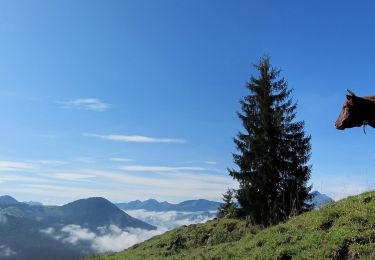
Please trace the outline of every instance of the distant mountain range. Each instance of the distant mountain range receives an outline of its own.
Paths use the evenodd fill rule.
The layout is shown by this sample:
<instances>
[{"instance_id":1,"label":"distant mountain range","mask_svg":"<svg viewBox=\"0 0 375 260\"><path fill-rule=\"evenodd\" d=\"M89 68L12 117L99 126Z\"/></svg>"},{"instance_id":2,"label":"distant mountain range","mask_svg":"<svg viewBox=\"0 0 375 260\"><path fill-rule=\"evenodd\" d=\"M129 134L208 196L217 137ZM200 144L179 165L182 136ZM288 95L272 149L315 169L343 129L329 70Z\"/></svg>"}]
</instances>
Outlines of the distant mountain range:
<instances>
[{"instance_id":1,"label":"distant mountain range","mask_svg":"<svg viewBox=\"0 0 375 260\"><path fill-rule=\"evenodd\" d=\"M194 200L188 200L177 204L173 204L165 201L164 202L160 202L154 199L149 199L145 201L136 200L126 203L120 203L114 204L121 209L126 210L137 210L141 209L149 211L154 211L158 212L165 211L191 212L203 211L207 212L208 211L216 211L221 203L219 202L202 199Z\"/></svg>"},{"instance_id":2,"label":"distant mountain range","mask_svg":"<svg viewBox=\"0 0 375 260\"><path fill-rule=\"evenodd\" d=\"M0 204L5 205L9 205L21 203L12 197L8 195L3 195L5 196L0 196ZM43 205L42 203L33 201L24 201L26 202L21 202L30 205Z\"/></svg>"},{"instance_id":3,"label":"distant mountain range","mask_svg":"<svg viewBox=\"0 0 375 260\"><path fill-rule=\"evenodd\" d=\"M130 216L110 202L104 198L96 197L85 199L81 199L62 206L52 206L30 205L20 202L9 196L0 196L0 213L17 217L32 219L42 223L66 225L71 224L79 225L94 231L98 227L112 224L117 226L120 228L140 228L148 230L156 229L155 227Z\"/></svg>"},{"instance_id":4,"label":"distant mountain range","mask_svg":"<svg viewBox=\"0 0 375 260\"><path fill-rule=\"evenodd\" d=\"M142 209L148 211L153 211L157 212L166 211L191 212L195 212L202 211L206 212L211 211L216 211L221 203L216 201L212 201L203 199L193 200L188 200L177 204L173 204L166 201L160 202L154 199L149 199L144 201L137 200L126 203L115 203L116 206L123 210L138 210ZM328 196L317 191L311 192L312 198L311 203L314 204L315 208L319 208L325 204L335 201Z\"/></svg>"},{"instance_id":5,"label":"distant mountain range","mask_svg":"<svg viewBox=\"0 0 375 260\"><path fill-rule=\"evenodd\" d=\"M30 205L20 202L9 196L0 196L0 259L2 259L1 250L6 247L7 259L79 259L93 251L88 244L70 244L60 238L67 234L63 232L64 227L70 227L84 229L93 234L102 234L104 227L108 227L114 225L123 230L130 228L138 228L148 230L155 230L156 227L130 216L110 202L103 198L91 198L78 200L67 204L63 206L52 206Z\"/></svg>"}]
</instances>

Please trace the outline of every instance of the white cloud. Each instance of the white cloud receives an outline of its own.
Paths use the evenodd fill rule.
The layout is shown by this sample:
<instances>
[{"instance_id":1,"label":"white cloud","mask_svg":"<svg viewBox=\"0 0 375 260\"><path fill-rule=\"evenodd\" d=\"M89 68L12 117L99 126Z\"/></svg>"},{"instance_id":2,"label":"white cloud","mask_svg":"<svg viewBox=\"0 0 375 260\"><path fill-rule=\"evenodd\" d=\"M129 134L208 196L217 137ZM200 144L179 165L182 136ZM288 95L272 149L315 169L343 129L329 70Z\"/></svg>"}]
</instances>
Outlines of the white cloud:
<instances>
[{"instance_id":1,"label":"white cloud","mask_svg":"<svg viewBox=\"0 0 375 260\"><path fill-rule=\"evenodd\" d=\"M125 166L119 167L119 169L129 171L144 171L153 172L180 171L202 171L206 169L202 167L180 167L160 166L146 166L138 165L134 165L132 166Z\"/></svg>"},{"instance_id":2,"label":"white cloud","mask_svg":"<svg viewBox=\"0 0 375 260\"><path fill-rule=\"evenodd\" d=\"M0 245L0 258L5 257L10 257L15 255L18 254L9 247L5 245Z\"/></svg>"},{"instance_id":3,"label":"white cloud","mask_svg":"<svg viewBox=\"0 0 375 260\"><path fill-rule=\"evenodd\" d=\"M169 173L159 173L159 175L163 176L166 178L174 178L184 180L182 179L193 181L206 182L210 183L215 184L221 183L220 184L228 183L229 180L233 181L232 180L228 175L217 175L207 174L199 173L201 174L181 173L179 172L175 173L171 173L167 172Z\"/></svg>"},{"instance_id":4,"label":"white cloud","mask_svg":"<svg viewBox=\"0 0 375 260\"><path fill-rule=\"evenodd\" d=\"M185 140L170 138L156 138L143 136L137 135L115 135L113 134L109 135L89 134L84 134L84 136L92 137L96 137L104 139L114 141L125 142L129 142L150 143L183 143L187 142Z\"/></svg>"},{"instance_id":5,"label":"white cloud","mask_svg":"<svg viewBox=\"0 0 375 260\"><path fill-rule=\"evenodd\" d=\"M55 230L53 229L55 228L49 227L48 228L40 230L40 232L44 233L45 234L50 235L54 234Z\"/></svg>"},{"instance_id":6,"label":"white cloud","mask_svg":"<svg viewBox=\"0 0 375 260\"><path fill-rule=\"evenodd\" d=\"M151 177L141 176L131 174L121 173L116 173L107 171L87 170L86 169L86 173L111 179L116 183L121 183L135 185L139 185L138 188L143 186L166 189L173 195L180 194L181 191L186 191L185 195L190 193L189 198L194 193L199 194L196 190L206 190L217 189L222 191L228 186L228 182L233 181L228 177L224 178L221 176L216 176L205 174L201 174L197 175L193 174L182 174L176 173L161 174L155 173L155 176Z\"/></svg>"},{"instance_id":7,"label":"white cloud","mask_svg":"<svg viewBox=\"0 0 375 260\"><path fill-rule=\"evenodd\" d=\"M52 181L50 181L44 178L36 177L32 176L30 177L22 175L18 175L5 173L6 174L0 174L0 183L9 182L20 183L24 182L25 183L48 183ZM2 189L3 191L3 188Z\"/></svg>"},{"instance_id":8,"label":"white cloud","mask_svg":"<svg viewBox=\"0 0 375 260\"><path fill-rule=\"evenodd\" d=\"M167 231L180 226L206 222L216 216L216 212L178 212L174 211L158 212L138 210L125 211L130 215L157 226L157 230L148 230L136 228L132 228L122 229L114 225L99 227L96 232L94 232L78 225L66 225L59 230L51 227L39 231L65 243L73 245L77 247L88 244L93 253L117 252L129 248L135 244L140 243L156 235L162 234Z\"/></svg>"},{"instance_id":9,"label":"white cloud","mask_svg":"<svg viewBox=\"0 0 375 260\"><path fill-rule=\"evenodd\" d=\"M206 173L204 168L200 167L192 167L152 166L133 165L128 168L122 163L123 169L119 170L67 169L63 164L62 168L38 164L36 161L34 164L28 163L25 168L33 168L24 172L14 172L21 164L3 164L3 168L14 170L9 172L0 172L0 188L3 193L13 194L25 200L29 200L30 196L39 201L47 203L47 197L59 205L73 200L86 197L99 196L107 198L113 201L122 201L138 199L147 199L151 197L161 200L177 201L202 198L217 200L221 198L223 191L228 187L233 187L234 180L225 174L213 173ZM110 159L106 156L106 160ZM49 200L48 204L52 204Z\"/></svg>"},{"instance_id":10,"label":"white cloud","mask_svg":"<svg viewBox=\"0 0 375 260\"><path fill-rule=\"evenodd\" d=\"M86 181L91 178L96 177L93 175L84 174L72 173L55 173L55 174L51 176L51 177L64 180L73 181Z\"/></svg>"},{"instance_id":11,"label":"white cloud","mask_svg":"<svg viewBox=\"0 0 375 260\"><path fill-rule=\"evenodd\" d=\"M100 112L108 110L111 106L112 105L103 102L98 99L94 98L82 98L73 100L65 101L59 101L58 103L63 105L64 107L76 109L81 109L85 110L98 111Z\"/></svg>"},{"instance_id":12,"label":"white cloud","mask_svg":"<svg viewBox=\"0 0 375 260\"><path fill-rule=\"evenodd\" d=\"M7 193L18 194L30 196L39 197L41 202L46 205L62 205L74 200L91 197L103 197L113 201L128 201L136 199L134 198L145 200L151 197L154 197L159 200L164 200L168 199L172 201L180 201L183 199L194 199L205 198L215 200L220 200L223 192L223 188L214 190L210 189L191 189L187 188L183 189L178 189L178 187L171 187L167 189L160 187L146 187L142 186L138 187L134 185L129 185L123 182L119 182L108 188L98 188L74 187L51 185L43 185L25 184L20 187L2 187L1 189L3 193Z\"/></svg>"},{"instance_id":13,"label":"white cloud","mask_svg":"<svg viewBox=\"0 0 375 260\"><path fill-rule=\"evenodd\" d=\"M112 161L117 162L129 162L134 161L133 159L125 158L113 157L115 158L111 158L108 160Z\"/></svg>"},{"instance_id":14,"label":"white cloud","mask_svg":"<svg viewBox=\"0 0 375 260\"><path fill-rule=\"evenodd\" d=\"M29 162L37 164L44 166L60 166L66 164L67 164L67 162L56 160L32 160Z\"/></svg>"},{"instance_id":15,"label":"white cloud","mask_svg":"<svg viewBox=\"0 0 375 260\"><path fill-rule=\"evenodd\" d=\"M148 211L142 209L138 210L128 210L125 212L131 216L146 222L159 228L160 229L165 229L170 230L183 225L187 225L194 224L203 223L216 217L216 212L186 212L168 211L158 212L152 211Z\"/></svg>"},{"instance_id":16,"label":"white cloud","mask_svg":"<svg viewBox=\"0 0 375 260\"><path fill-rule=\"evenodd\" d=\"M29 170L33 168L35 167L32 164L23 162L11 161L0 161L0 171L20 171Z\"/></svg>"},{"instance_id":17,"label":"white cloud","mask_svg":"<svg viewBox=\"0 0 375 260\"><path fill-rule=\"evenodd\" d=\"M67 225L62 228L62 232L67 234L67 236L63 238L63 242L72 243L70 244L75 244L79 241L89 241L94 240L96 236L95 233L92 232L85 228L80 227L79 225L75 225L71 224L72 225Z\"/></svg>"},{"instance_id":18,"label":"white cloud","mask_svg":"<svg viewBox=\"0 0 375 260\"><path fill-rule=\"evenodd\" d=\"M126 230L122 230L112 224L109 228L110 232L104 235L98 236L93 240L92 248L100 253L109 252L115 252L123 250L128 248L134 245L142 242L156 235L163 234L166 230L160 230L162 229L154 230L150 230L152 231L136 228L130 228Z\"/></svg>"},{"instance_id":19,"label":"white cloud","mask_svg":"<svg viewBox=\"0 0 375 260\"><path fill-rule=\"evenodd\" d=\"M335 200L339 200L347 197L357 195L367 191L372 190L375 186L370 187L359 183L343 183L342 185L338 185L334 184L327 188L327 186L324 190L325 193L330 196Z\"/></svg>"},{"instance_id":20,"label":"white cloud","mask_svg":"<svg viewBox=\"0 0 375 260\"><path fill-rule=\"evenodd\" d=\"M215 165L218 163L215 161L204 161L204 163L211 165Z\"/></svg>"},{"instance_id":21,"label":"white cloud","mask_svg":"<svg viewBox=\"0 0 375 260\"><path fill-rule=\"evenodd\" d=\"M354 178L343 173L341 176L334 175L332 176L328 176L324 175L324 177L319 179L315 179L312 181L314 189L316 189L320 192L326 194L331 197L336 201L347 197L357 195L367 191L375 189L375 176L369 175L364 176L358 175Z\"/></svg>"},{"instance_id":22,"label":"white cloud","mask_svg":"<svg viewBox=\"0 0 375 260\"><path fill-rule=\"evenodd\" d=\"M113 224L107 227L101 227L98 233L95 233L78 225L65 225L59 233L54 228L50 228L40 231L51 236L52 237L65 243L71 244L76 246L82 243L85 244L89 243L92 251L96 253L117 252L125 249L135 244L140 243L154 236L165 232L167 230L150 230L152 231L136 228L130 228L123 230Z\"/></svg>"},{"instance_id":23,"label":"white cloud","mask_svg":"<svg viewBox=\"0 0 375 260\"><path fill-rule=\"evenodd\" d=\"M85 184L85 186L79 186L63 185L35 184L23 184L18 187L7 187L1 188L2 192L17 193L23 194L26 192L30 195L36 195L50 198L59 198L61 202L56 204L63 204L69 202L69 200L74 200L82 198L95 197L104 197L112 200L121 201L131 199L134 197L132 195L124 194L124 190L117 187L112 187L107 189L92 187L94 188L87 188Z\"/></svg>"}]
</instances>

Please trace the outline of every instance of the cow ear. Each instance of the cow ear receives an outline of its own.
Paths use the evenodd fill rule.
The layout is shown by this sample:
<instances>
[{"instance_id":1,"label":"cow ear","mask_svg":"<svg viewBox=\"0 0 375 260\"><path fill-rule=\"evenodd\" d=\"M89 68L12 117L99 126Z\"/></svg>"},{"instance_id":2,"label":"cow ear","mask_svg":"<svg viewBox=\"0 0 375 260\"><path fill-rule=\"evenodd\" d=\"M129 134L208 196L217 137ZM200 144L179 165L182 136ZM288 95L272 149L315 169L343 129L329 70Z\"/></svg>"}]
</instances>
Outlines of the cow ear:
<instances>
[{"instance_id":1,"label":"cow ear","mask_svg":"<svg viewBox=\"0 0 375 260\"><path fill-rule=\"evenodd\" d=\"M348 89L347 88L347 92L348 92L350 96L356 96L354 92Z\"/></svg>"},{"instance_id":2,"label":"cow ear","mask_svg":"<svg viewBox=\"0 0 375 260\"><path fill-rule=\"evenodd\" d=\"M350 95L346 95L346 104L348 105L352 105L350 106L354 105L355 101L355 98L357 97Z\"/></svg>"}]
</instances>

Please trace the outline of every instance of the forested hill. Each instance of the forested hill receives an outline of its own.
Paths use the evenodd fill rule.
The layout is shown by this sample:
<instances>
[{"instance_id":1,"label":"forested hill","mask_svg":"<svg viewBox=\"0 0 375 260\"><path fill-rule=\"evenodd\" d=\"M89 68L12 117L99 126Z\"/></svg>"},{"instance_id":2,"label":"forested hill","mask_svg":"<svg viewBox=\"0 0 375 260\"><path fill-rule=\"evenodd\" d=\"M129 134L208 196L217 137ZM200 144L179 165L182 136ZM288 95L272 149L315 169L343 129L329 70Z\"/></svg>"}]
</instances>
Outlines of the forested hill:
<instances>
[{"instance_id":1,"label":"forested hill","mask_svg":"<svg viewBox=\"0 0 375 260\"><path fill-rule=\"evenodd\" d=\"M375 259L375 190L336 202L331 203L319 209L291 218L288 222L264 229L250 225L243 221L227 219L221 220L214 220L201 224L182 227L153 238L143 243L134 246L129 249L119 253L92 257L88 259L166 259L192 259L196 258L209 259L290 259L294 258L301 259Z\"/></svg>"}]
</instances>

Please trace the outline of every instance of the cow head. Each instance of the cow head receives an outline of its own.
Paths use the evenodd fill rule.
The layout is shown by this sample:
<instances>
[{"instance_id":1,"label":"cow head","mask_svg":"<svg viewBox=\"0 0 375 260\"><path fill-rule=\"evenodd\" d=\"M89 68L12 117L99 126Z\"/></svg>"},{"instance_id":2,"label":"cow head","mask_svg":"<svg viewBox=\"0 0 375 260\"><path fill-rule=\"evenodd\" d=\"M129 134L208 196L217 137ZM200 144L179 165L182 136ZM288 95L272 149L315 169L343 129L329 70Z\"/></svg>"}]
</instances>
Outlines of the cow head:
<instances>
[{"instance_id":1,"label":"cow head","mask_svg":"<svg viewBox=\"0 0 375 260\"><path fill-rule=\"evenodd\" d=\"M366 100L360 97L357 97L352 91L348 90L348 94L346 96L346 100L344 104L341 112L337 120L336 119L335 127L340 130L343 130L347 128L358 127L362 126L366 120L366 114L364 110L364 103L366 103Z\"/></svg>"}]
</instances>

